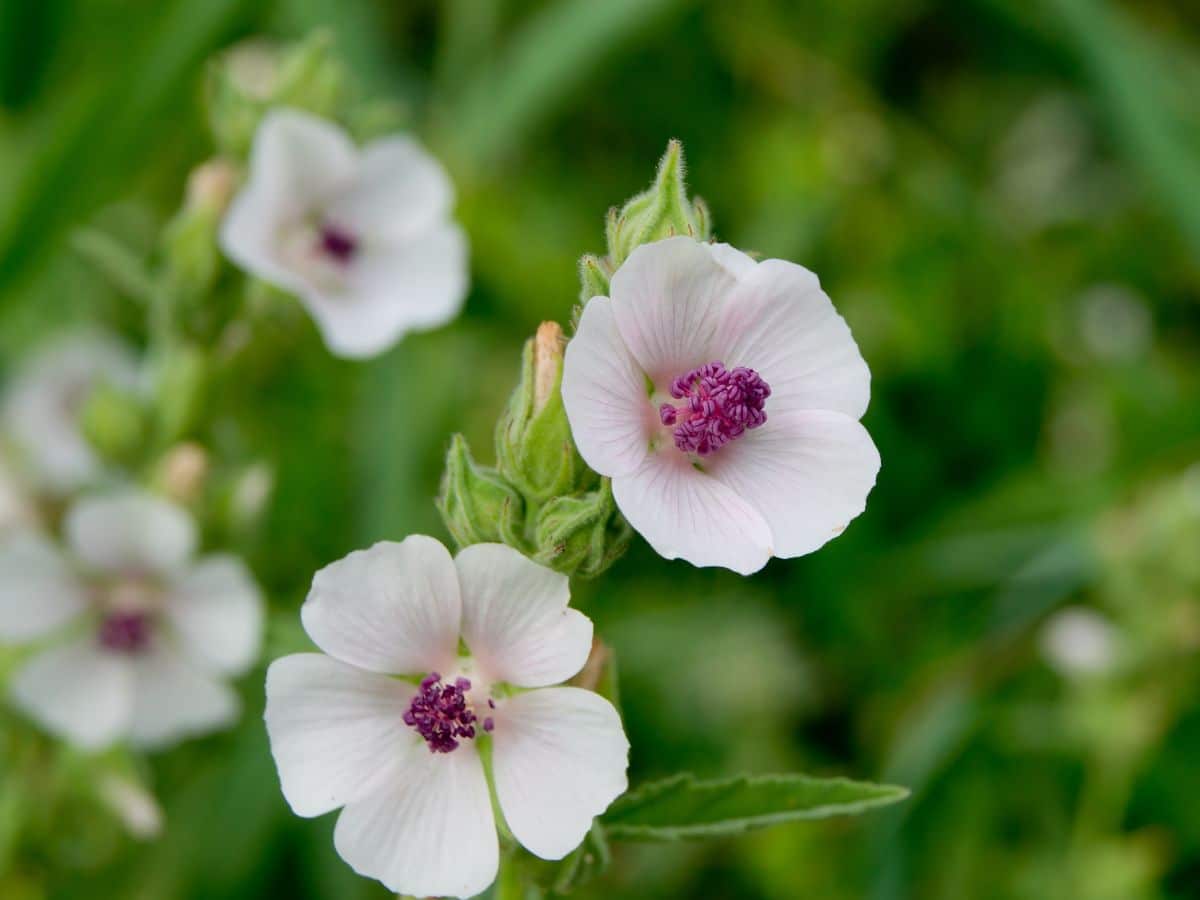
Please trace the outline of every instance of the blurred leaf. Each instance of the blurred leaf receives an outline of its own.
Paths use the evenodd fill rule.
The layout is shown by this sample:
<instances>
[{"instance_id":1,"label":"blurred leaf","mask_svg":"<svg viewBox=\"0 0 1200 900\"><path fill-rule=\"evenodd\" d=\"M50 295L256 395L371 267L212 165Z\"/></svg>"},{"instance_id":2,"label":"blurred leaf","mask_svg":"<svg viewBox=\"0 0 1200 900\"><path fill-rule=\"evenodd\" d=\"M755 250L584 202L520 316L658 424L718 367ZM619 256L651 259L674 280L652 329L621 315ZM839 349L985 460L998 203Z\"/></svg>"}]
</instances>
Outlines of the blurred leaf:
<instances>
[{"instance_id":1,"label":"blurred leaf","mask_svg":"<svg viewBox=\"0 0 1200 900\"><path fill-rule=\"evenodd\" d=\"M611 863L611 855L603 826L596 820L580 846L563 861L553 887L554 893L567 894L605 871Z\"/></svg>"},{"instance_id":2,"label":"blurred leaf","mask_svg":"<svg viewBox=\"0 0 1200 900\"><path fill-rule=\"evenodd\" d=\"M796 774L735 777L704 782L687 773L646 785L618 799L603 819L609 836L617 840L665 841L733 834L768 825L859 813L905 799L909 792L906 788L853 781L843 778L820 778Z\"/></svg>"},{"instance_id":3,"label":"blurred leaf","mask_svg":"<svg viewBox=\"0 0 1200 900\"><path fill-rule=\"evenodd\" d=\"M106 232L93 228L80 228L72 235L71 245L75 252L105 277L123 294L146 306L151 304L159 289L144 262L134 251Z\"/></svg>"}]
</instances>

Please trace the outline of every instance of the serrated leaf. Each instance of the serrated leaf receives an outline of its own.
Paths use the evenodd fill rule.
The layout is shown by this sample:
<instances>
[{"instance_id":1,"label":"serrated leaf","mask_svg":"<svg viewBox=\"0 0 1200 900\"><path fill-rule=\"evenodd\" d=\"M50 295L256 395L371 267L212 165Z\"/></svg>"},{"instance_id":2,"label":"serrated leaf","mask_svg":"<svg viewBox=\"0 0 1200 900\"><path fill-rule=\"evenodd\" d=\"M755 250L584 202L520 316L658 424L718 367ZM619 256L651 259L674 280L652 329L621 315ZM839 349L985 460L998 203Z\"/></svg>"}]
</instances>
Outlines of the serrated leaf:
<instances>
[{"instance_id":1,"label":"serrated leaf","mask_svg":"<svg viewBox=\"0 0 1200 900\"><path fill-rule=\"evenodd\" d=\"M859 813L907 798L907 788L854 781L843 778L821 778L797 774L748 776L702 781L687 773L645 785L617 800L603 818L606 834L614 840L664 841L734 834L775 824Z\"/></svg>"}]
</instances>

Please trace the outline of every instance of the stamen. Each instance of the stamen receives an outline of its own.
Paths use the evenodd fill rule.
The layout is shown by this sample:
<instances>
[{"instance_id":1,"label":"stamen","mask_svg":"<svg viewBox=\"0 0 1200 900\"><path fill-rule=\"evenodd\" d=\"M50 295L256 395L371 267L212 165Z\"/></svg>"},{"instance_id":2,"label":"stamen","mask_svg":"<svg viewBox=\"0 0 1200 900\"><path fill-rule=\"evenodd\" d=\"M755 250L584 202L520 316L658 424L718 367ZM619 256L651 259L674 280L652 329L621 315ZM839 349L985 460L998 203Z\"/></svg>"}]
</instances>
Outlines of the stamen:
<instances>
[{"instance_id":1,"label":"stamen","mask_svg":"<svg viewBox=\"0 0 1200 900\"><path fill-rule=\"evenodd\" d=\"M419 690L402 718L405 723L416 730L426 741L432 753L445 753L456 749L462 739L470 739L476 736L476 715L468 704L466 695L471 689L471 681L464 677L457 678L453 684L443 684L439 673L433 672L421 681ZM489 717L481 724L485 731L492 731L492 721Z\"/></svg>"},{"instance_id":2,"label":"stamen","mask_svg":"<svg viewBox=\"0 0 1200 900\"><path fill-rule=\"evenodd\" d=\"M115 612L106 616L101 623L99 634L99 641L104 648L118 653L133 654L144 650L149 643L151 632L151 621L145 613L133 612Z\"/></svg>"},{"instance_id":3,"label":"stamen","mask_svg":"<svg viewBox=\"0 0 1200 900\"><path fill-rule=\"evenodd\" d=\"M764 405L771 392L766 382L752 369L740 367L728 371L721 362L716 361L697 368L675 379L670 388L671 397L686 401L681 405L663 404L659 411L661 424L674 428L673 434L676 447L683 452L706 456L740 436L747 430L759 427L766 421Z\"/></svg>"},{"instance_id":4,"label":"stamen","mask_svg":"<svg viewBox=\"0 0 1200 900\"><path fill-rule=\"evenodd\" d=\"M331 258L338 264L345 265L351 261L357 252L358 242L353 234L333 224L325 223L321 228L319 234L319 247L322 253Z\"/></svg>"}]
</instances>

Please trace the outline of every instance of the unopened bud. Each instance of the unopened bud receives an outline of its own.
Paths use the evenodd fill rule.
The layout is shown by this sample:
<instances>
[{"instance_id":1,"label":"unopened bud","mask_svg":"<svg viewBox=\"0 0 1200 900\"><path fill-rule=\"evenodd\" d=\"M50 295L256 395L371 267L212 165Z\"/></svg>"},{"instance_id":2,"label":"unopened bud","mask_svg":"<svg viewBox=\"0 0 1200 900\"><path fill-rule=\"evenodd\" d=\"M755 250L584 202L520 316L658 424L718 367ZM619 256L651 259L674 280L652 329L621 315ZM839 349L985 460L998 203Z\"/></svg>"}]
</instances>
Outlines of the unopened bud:
<instances>
[{"instance_id":1,"label":"unopened bud","mask_svg":"<svg viewBox=\"0 0 1200 900\"><path fill-rule=\"evenodd\" d=\"M533 556L535 560L560 572L588 577L593 577L603 572L626 551L633 533L614 505L607 480L603 480L599 489L576 496L559 496L549 501L539 511L534 533L535 550Z\"/></svg>"},{"instance_id":2,"label":"unopened bud","mask_svg":"<svg viewBox=\"0 0 1200 900\"><path fill-rule=\"evenodd\" d=\"M163 828L163 812L153 794L132 778L113 773L100 777L97 789L101 800L121 821L134 839L145 841L152 840L161 835Z\"/></svg>"},{"instance_id":3,"label":"unopened bud","mask_svg":"<svg viewBox=\"0 0 1200 900\"><path fill-rule=\"evenodd\" d=\"M173 442L185 436L194 428L202 413L207 389L208 363L206 355L199 347L184 344L172 347L159 363L156 398L158 414L159 438L165 442Z\"/></svg>"},{"instance_id":4,"label":"unopened bud","mask_svg":"<svg viewBox=\"0 0 1200 900\"><path fill-rule=\"evenodd\" d=\"M82 430L89 442L104 458L118 462L130 462L143 446L146 434L146 412L139 398L131 392L103 382L91 391L82 408L80 421Z\"/></svg>"},{"instance_id":5,"label":"unopened bud","mask_svg":"<svg viewBox=\"0 0 1200 900\"><path fill-rule=\"evenodd\" d=\"M184 504L191 504L201 495L210 467L208 452L196 442L186 442L177 445L167 452L159 464L158 479L163 493L170 498Z\"/></svg>"},{"instance_id":6,"label":"unopened bud","mask_svg":"<svg viewBox=\"0 0 1200 900\"><path fill-rule=\"evenodd\" d=\"M164 231L164 253L173 283L180 292L193 296L205 295L209 292L218 274L221 257L218 248L217 236L221 220L236 188L238 173L236 167L228 160L217 158L196 167L189 176L184 204Z\"/></svg>"},{"instance_id":7,"label":"unopened bud","mask_svg":"<svg viewBox=\"0 0 1200 900\"><path fill-rule=\"evenodd\" d=\"M502 542L521 549L523 544L521 529L524 510L522 498L499 472L476 463L463 436L457 433L451 439L437 505L447 529L460 547L487 542Z\"/></svg>"}]
</instances>

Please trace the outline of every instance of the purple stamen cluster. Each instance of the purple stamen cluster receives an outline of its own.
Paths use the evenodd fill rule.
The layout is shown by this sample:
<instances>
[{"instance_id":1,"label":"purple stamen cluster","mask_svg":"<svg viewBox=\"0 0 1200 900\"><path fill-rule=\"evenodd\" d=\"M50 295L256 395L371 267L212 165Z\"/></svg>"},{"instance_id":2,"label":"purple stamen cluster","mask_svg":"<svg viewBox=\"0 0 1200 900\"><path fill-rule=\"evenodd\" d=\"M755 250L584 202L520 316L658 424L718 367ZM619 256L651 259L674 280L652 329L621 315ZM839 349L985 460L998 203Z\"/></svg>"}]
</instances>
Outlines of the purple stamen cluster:
<instances>
[{"instance_id":1,"label":"purple stamen cluster","mask_svg":"<svg viewBox=\"0 0 1200 900\"><path fill-rule=\"evenodd\" d=\"M143 613L111 613L102 620L99 632L99 641L104 648L116 652L130 654L140 652L148 645L151 634L151 624L148 616Z\"/></svg>"},{"instance_id":2,"label":"purple stamen cluster","mask_svg":"<svg viewBox=\"0 0 1200 900\"><path fill-rule=\"evenodd\" d=\"M338 264L345 265L351 261L357 251L358 241L351 233L335 225L327 223L320 229L319 240L319 248L324 255L331 258Z\"/></svg>"},{"instance_id":3,"label":"purple stamen cluster","mask_svg":"<svg viewBox=\"0 0 1200 900\"><path fill-rule=\"evenodd\" d=\"M402 718L405 723L416 730L426 741L431 751L437 753L446 753L458 748L461 739L470 739L476 736L476 715L467 702L466 694L471 690L471 681L464 677L457 678L453 684L443 684L439 673L434 672L426 676L420 683L420 689ZM489 717L482 722L482 729L491 732L494 721ZM488 704L494 708L490 699Z\"/></svg>"},{"instance_id":4,"label":"purple stamen cluster","mask_svg":"<svg viewBox=\"0 0 1200 900\"><path fill-rule=\"evenodd\" d=\"M721 362L717 361L699 367L675 379L670 386L670 396L685 401L682 405L664 404L660 407L660 419L665 426L674 426L673 434L676 447L683 452L706 456L747 431L760 426L767 420L763 405L771 392L766 382L752 369L741 367L727 370Z\"/></svg>"}]
</instances>

